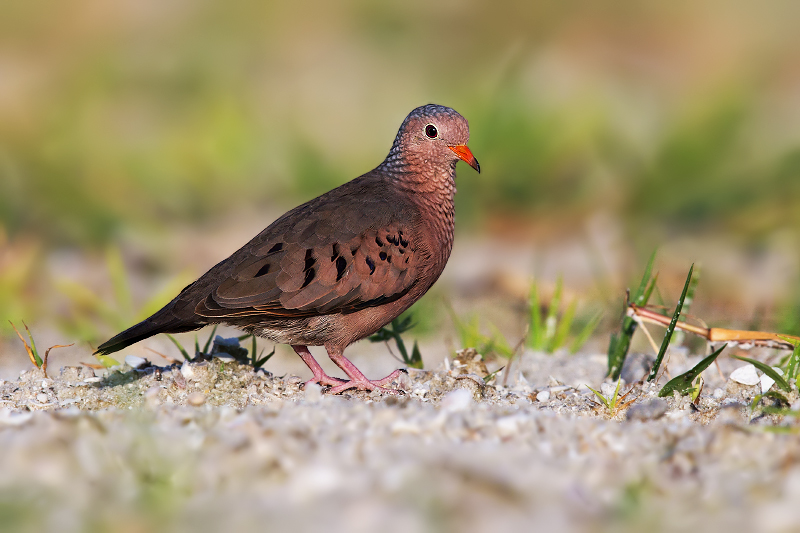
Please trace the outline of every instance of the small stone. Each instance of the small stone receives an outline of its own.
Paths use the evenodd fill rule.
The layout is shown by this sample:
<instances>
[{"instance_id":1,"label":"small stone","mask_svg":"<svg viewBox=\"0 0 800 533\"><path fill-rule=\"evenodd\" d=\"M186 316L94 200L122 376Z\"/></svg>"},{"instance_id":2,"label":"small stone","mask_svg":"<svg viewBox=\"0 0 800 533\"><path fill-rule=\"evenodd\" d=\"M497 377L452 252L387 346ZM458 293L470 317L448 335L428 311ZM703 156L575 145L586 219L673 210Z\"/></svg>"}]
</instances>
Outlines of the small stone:
<instances>
[{"instance_id":1,"label":"small stone","mask_svg":"<svg viewBox=\"0 0 800 533\"><path fill-rule=\"evenodd\" d=\"M236 360L233 356L223 352L217 352L212 355L219 360L226 363L234 362Z\"/></svg>"},{"instance_id":2,"label":"small stone","mask_svg":"<svg viewBox=\"0 0 800 533\"><path fill-rule=\"evenodd\" d=\"M181 367L180 372L186 380L190 380L195 378L196 374L192 365L188 361L184 361Z\"/></svg>"},{"instance_id":3,"label":"small stone","mask_svg":"<svg viewBox=\"0 0 800 533\"><path fill-rule=\"evenodd\" d=\"M43 393L39 393L36 397L37 401L42 404L48 403L48 398L47 394Z\"/></svg>"},{"instance_id":4,"label":"small stone","mask_svg":"<svg viewBox=\"0 0 800 533\"><path fill-rule=\"evenodd\" d=\"M536 396L536 400L542 403L545 403L549 401L551 394L549 390L543 390L545 391L540 391Z\"/></svg>"},{"instance_id":5,"label":"small stone","mask_svg":"<svg viewBox=\"0 0 800 533\"><path fill-rule=\"evenodd\" d=\"M713 393L714 398L719 400L725 397L725 392L724 390L720 388L716 388Z\"/></svg>"},{"instance_id":6,"label":"small stone","mask_svg":"<svg viewBox=\"0 0 800 533\"><path fill-rule=\"evenodd\" d=\"M518 433L519 431L519 420L517 416L506 416L497 420L496 427L498 434L501 438L508 438Z\"/></svg>"},{"instance_id":7,"label":"small stone","mask_svg":"<svg viewBox=\"0 0 800 533\"><path fill-rule=\"evenodd\" d=\"M630 421L635 420L639 420L643 421L648 420L656 420L665 414L668 409L668 402L662 398L653 398L640 403L636 403L629 408L626 413L626 419Z\"/></svg>"},{"instance_id":8,"label":"small stone","mask_svg":"<svg viewBox=\"0 0 800 533\"><path fill-rule=\"evenodd\" d=\"M476 401L481 399L483 395L483 391L485 384L482 378L475 374L464 374L457 376L455 387L471 391L473 397Z\"/></svg>"},{"instance_id":9,"label":"small stone","mask_svg":"<svg viewBox=\"0 0 800 533\"><path fill-rule=\"evenodd\" d=\"M765 374L763 374L760 379L760 383L762 392L762 394L766 394L774 384L775 380ZM772 367L779 375L783 376L783 372L780 368Z\"/></svg>"},{"instance_id":10,"label":"small stone","mask_svg":"<svg viewBox=\"0 0 800 533\"><path fill-rule=\"evenodd\" d=\"M206 399L205 395L200 392L193 392L187 396L187 404L193 406L197 407L201 406L205 403Z\"/></svg>"},{"instance_id":11,"label":"small stone","mask_svg":"<svg viewBox=\"0 0 800 533\"><path fill-rule=\"evenodd\" d=\"M391 427L391 432L394 434L419 434L421 431L419 425L411 421L401 419L394 422Z\"/></svg>"},{"instance_id":12,"label":"small stone","mask_svg":"<svg viewBox=\"0 0 800 533\"><path fill-rule=\"evenodd\" d=\"M0 409L0 425L10 426L14 427L23 425L32 419L34 413L29 411L28 412L16 413L6 409Z\"/></svg>"},{"instance_id":13,"label":"small stone","mask_svg":"<svg viewBox=\"0 0 800 533\"><path fill-rule=\"evenodd\" d=\"M469 390L463 389L456 389L446 394L441 403L442 410L448 412L459 412L469 410L474 404L473 394Z\"/></svg>"},{"instance_id":14,"label":"small stone","mask_svg":"<svg viewBox=\"0 0 800 533\"><path fill-rule=\"evenodd\" d=\"M755 367L750 364L738 368L731 373L730 379L740 384L753 386L759 384L760 380Z\"/></svg>"},{"instance_id":15,"label":"small stone","mask_svg":"<svg viewBox=\"0 0 800 533\"><path fill-rule=\"evenodd\" d=\"M322 388L319 384L315 383L307 383L304 387L305 400L310 403L315 403L321 400L322 396Z\"/></svg>"},{"instance_id":16,"label":"small stone","mask_svg":"<svg viewBox=\"0 0 800 533\"><path fill-rule=\"evenodd\" d=\"M124 362L133 369L137 369L145 365L149 362L144 358L133 355L126 355Z\"/></svg>"}]
</instances>

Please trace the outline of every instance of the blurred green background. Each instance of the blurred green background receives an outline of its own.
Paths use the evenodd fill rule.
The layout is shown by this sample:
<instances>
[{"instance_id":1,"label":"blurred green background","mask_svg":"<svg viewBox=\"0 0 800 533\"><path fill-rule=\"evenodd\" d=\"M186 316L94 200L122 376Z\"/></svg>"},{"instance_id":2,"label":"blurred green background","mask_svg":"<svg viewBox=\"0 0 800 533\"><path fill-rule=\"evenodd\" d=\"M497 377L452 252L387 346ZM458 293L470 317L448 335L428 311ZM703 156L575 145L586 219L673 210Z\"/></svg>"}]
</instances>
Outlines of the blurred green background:
<instances>
[{"instance_id":1,"label":"blurred green background","mask_svg":"<svg viewBox=\"0 0 800 533\"><path fill-rule=\"evenodd\" d=\"M732 309L759 304L737 313L794 331L800 299L796 274L800 192L800 4L788 2L579 2L545 1L274 2L45 0L0 3L0 316L0 334L11 341L8 319L55 325L60 340L96 342L142 313L142 306L163 304L174 290L231 252L283 211L376 166L382 160L403 118L412 108L430 101L452 106L471 121L471 146L484 171L479 177L459 168L458 238L486 239L531 249L586 230L598 218L612 220L625 251L606 275L612 288L585 292L608 305L637 274L652 249L660 245L665 262L675 261L677 287L694 256L685 250L725 248L714 257L749 264L777 252L780 287L763 301L718 275L712 259L705 278L724 279L717 299ZM129 276L128 289L113 282ZM233 238L224 228L242 228Z\"/></svg>"}]
</instances>

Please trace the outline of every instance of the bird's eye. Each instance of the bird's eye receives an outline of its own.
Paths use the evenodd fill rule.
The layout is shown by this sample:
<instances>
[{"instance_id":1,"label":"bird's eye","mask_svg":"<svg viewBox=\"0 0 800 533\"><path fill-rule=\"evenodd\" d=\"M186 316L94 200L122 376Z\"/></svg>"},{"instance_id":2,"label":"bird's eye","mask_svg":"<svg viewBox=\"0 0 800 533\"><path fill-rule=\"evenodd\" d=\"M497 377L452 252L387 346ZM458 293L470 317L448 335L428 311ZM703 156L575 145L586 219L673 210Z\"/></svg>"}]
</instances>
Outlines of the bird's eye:
<instances>
[{"instance_id":1,"label":"bird's eye","mask_svg":"<svg viewBox=\"0 0 800 533\"><path fill-rule=\"evenodd\" d=\"M428 124L425 128L425 133L428 138L434 139L438 136L438 132L436 127L432 124Z\"/></svg>"}]
</instances>

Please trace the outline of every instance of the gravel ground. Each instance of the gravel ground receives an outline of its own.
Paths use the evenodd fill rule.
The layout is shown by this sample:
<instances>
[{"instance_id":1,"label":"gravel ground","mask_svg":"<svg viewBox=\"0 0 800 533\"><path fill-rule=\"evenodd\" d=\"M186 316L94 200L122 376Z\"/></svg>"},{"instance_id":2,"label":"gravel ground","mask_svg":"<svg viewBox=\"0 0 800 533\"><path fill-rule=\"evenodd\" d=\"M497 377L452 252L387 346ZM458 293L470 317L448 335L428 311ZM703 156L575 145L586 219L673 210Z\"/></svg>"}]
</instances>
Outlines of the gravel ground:
<instances>
[{"instance_id":1,"label":"gravel ground","mask_svg":"<svg viewBox=\"0 0 800 533\"><path fill-rule=\"evenodd\" d=\"M524 353L503 388L502 373L485 385L486 366L475 352L462 352L437 371L412 371L399 382L400 396L358 392L330 397L315 385L304 389L298 376L276 376L223 357L162 367L118 368L98 376L87 367L64 367L57 378L47 379L39 370L23 372L18 380L0 382L0 525L3 531L278 531L324 529L335 531L454 531L458 530L613 531L797 531L800 527L800 427L793 417L768 416L749 404L762 389L726 378L740 363L726 358L719 373L713 366L706 373L706 386L695 406L686 398L657 399L657 386L634 383L630 406L611 414L584 385L600 386L604 371L604 356ZM674 366L694 364L699 358L676 356ZM796 389L787 398L795 410L800 406ZM627 372L637 373L635 355Z\"/></svg>"}]
</instances>

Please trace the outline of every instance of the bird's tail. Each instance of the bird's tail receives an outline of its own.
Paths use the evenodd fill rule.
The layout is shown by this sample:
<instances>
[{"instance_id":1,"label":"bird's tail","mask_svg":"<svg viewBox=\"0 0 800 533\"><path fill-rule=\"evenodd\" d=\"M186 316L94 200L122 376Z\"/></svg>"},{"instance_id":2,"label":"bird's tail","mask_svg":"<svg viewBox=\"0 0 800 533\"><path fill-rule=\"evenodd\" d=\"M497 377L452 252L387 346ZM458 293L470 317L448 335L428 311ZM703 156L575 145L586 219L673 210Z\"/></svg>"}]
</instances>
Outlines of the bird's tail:
<instances>
[{"instance_id":1,"label":"bird's tail","mask_svg":"<svg viewBox=\"0 0 800 533\"><path fill-rule=\"evenodd\" d=\"M118 334L102 344L98 348L94 353L106 355L116 352L145 339L161 333L178 333L195 330L200 328L205 324L189 323L173 317L164 317L162 313L164 309L149 318L137 324Z\"/></svg>"}]
</instances>

